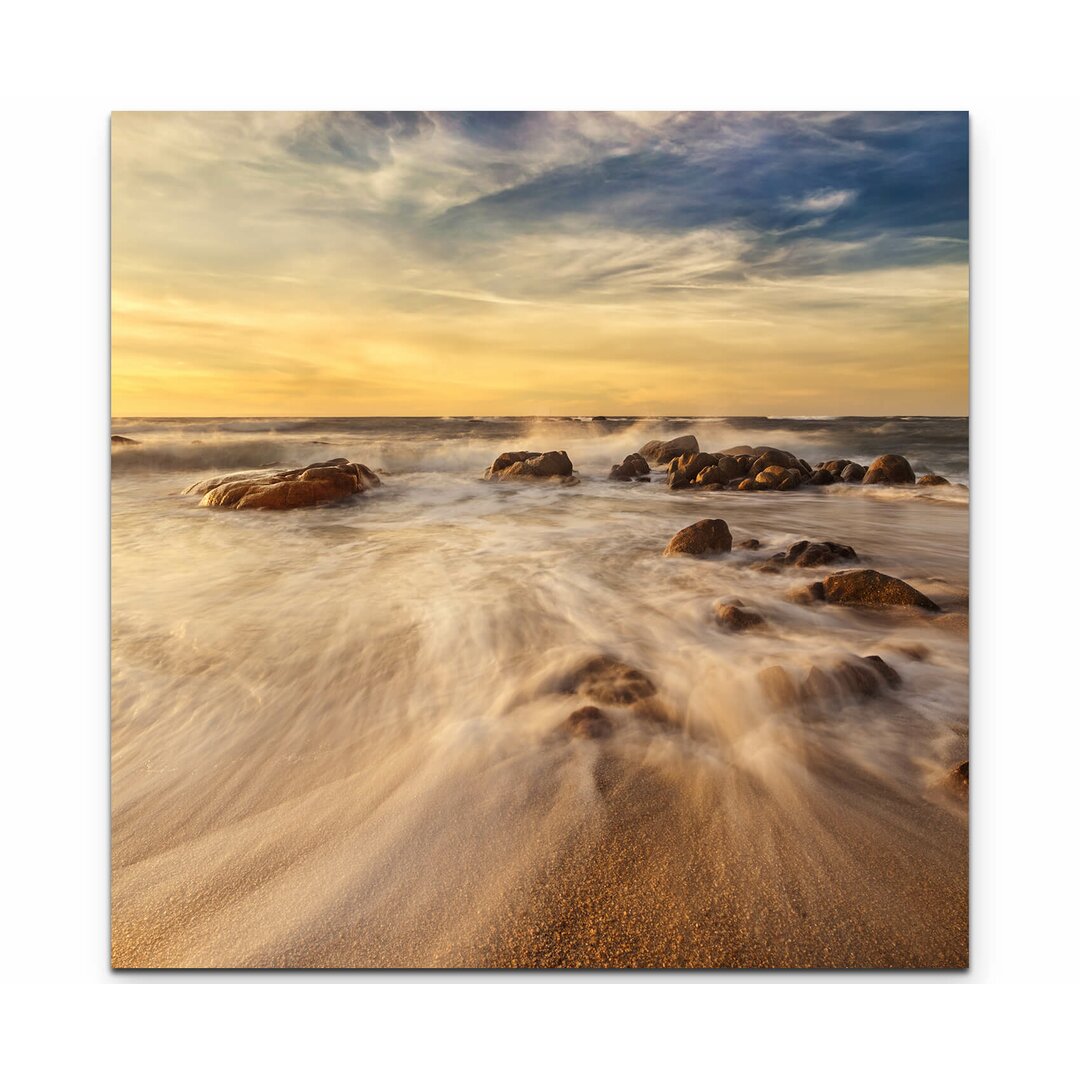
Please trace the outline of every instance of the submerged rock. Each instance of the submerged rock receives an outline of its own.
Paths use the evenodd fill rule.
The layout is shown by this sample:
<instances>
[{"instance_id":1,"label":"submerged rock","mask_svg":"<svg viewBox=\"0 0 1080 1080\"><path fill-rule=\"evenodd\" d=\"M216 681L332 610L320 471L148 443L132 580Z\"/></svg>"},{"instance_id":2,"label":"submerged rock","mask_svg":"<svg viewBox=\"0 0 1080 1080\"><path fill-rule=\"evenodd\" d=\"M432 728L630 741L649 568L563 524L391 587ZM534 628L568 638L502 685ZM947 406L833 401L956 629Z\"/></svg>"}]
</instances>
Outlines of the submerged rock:
<instances>
[{"instance_id":1,"label":"submerged rock","mask_svg":"<svg viewBox=\"0 0 1080 1080\"><path fill-rule=\"evenodd\" d=\"M608 478L613 480L628 481L649 475L650 466L644 457L636 452L625 457L621 464L613 465Z\"/></svg>"},{"instance_id":2,"label":"submerged rock","mask_svg":"<svg viewBox=\"0 0 1080 1080\"><path fill-rule=\"evenodd\" d=\"M742 632L763 627L766 621L763 616L756 612L747 609L740 603L729 603L717 602L714 606L714 615L718 625L731 632Z\"/></svg>"},{"instance_id":3,"label":"submerged rock","mask_svg":"<svg viewBox=\"0 0 1080 1080\"><path fill-rule=\"evenodd\" d=\"M654 440L646 443L639 452L649 463L656 465L666 465L673 459L683 455L698 452L700 448L696 436L691 434L666 441Z\"/></svg>"},{"instance_id":4,"label":"submerged rock","mask_svg":"<svg viewBox=\"0 0 1080 1080\"><path fill-rule=\"evenodd\" d=\"M199 506L224 508L284 510L337 502L380 485L380 478L366 466L341 458L312 464L303 468L274 473L232 474L200 482L186 489L185 494L204 494Z\"/></svg>"},{"instance_id":5,"label":"submerged rock","mask_svg":"<svg viewBox=\"0 0 1080 1080\"><path fill-rule=\"evenodd\" d=\"M920 476L916 482L918 486L951 486L949 480L942 476L933 473Z\"/></svg>"},{"instance_id":6,"label":"submerged rock","mask_svg":"<svg viewBox=\"0 0 1080 1080\"><path fill-rule=\"evenodd\" d=\"M613 657L601 655L586 662L574 670L564 681L561 688L564 693L578 693L605 704L629 704L654 696L657 692L655 684L643 672Z\"/></svg>"},{"instance_id":7,"label":"submerged rock","mask_svg":"<svg viewBox=\"0 0 1080 1080\"><path fill-rule=\"evenodd\" d=\"M783 707L794 705L799 699L798 691L792 679L787 670L780 666L771 666L760 671L758 675L758 682L769 701L774 705Z\"/></svg>"},{"instance_id":8,"label":"submerged rock","mask_svg":"<svg viewBox=\"0 0 1080 1080\"><path fill-rule=\"evenodd\" d=\"M900 579L891 577L870 568L843 572L827 577L820 583L825 601L834 604L878 608L892 606L913 606L932 611L940 611L939 606L915 588Z\"/></svg>"},{"instance_id":9,"label":"submerged rock","mask_svg":"<svg viewBox=\"0 0 1080 1080\"><path fill-rule=\"evenodd\" d=\"M576 710L560 724L560 730L572 737L594 739L604 738L610 736L613 730L613 724L609 717L601 710L594 706L586 706Z\"/></svg>"},{"instance_id":10,"label":"submerged rock","mask_svg":"<svg viewBox=\"0 0 1080 1080\"><path fill-rule=\"evenodd\" d=\"M858 562L858 557L854 549L849 546L831 541L814 542L807 540L802 540L790 547L787 552L773 557L773 561L784 565L809 568L841 562Z\"/></svg>"},{"instance_id":11,"label":"submerged rock","mask_svg":"<svg viewBox=\"0 0 1080 1080\"><path fill-rule=\"evenodd\" d=\"M118 435L111 435L111 445L140 445L139 441L131 438Z\"/></svg>"},{"instance_id":12,"label":"submerged rock","mask_svg":"<svg viewBox=\"0 0 1080 1080\"><path fill-rule=\"evenodd\" d=\"M682 555L700 556L730 552L732 544L731 534L725 521L721 519L703 519L679 531L668 543L663 554L667 556Z\"/></svg>"},{"instance_id":13,"label":"submerged rock","mask_svg":"<svg viewBox=\"0 0 1080 1080\"><path fill-rule=\"evenodd\" d=\"M863 484L914 484L916 480L914 472L906 458L895 454L886 454L878 457L871 463L862 480Z\"/></svg>"},{"instance_id":14,"label":"submerged rock","mask_svg":"<svg viewBox=\"0 0 1080 1080\"><path fill-rule=\"evenodd\" d=\"M504 480L509 479L533 479L566 478L571 477L573 472L572 463L565 451L560 450L539 453L526 451L508 452L499 455L485 474L486 479Z\"/></svg>"}]
</instances>

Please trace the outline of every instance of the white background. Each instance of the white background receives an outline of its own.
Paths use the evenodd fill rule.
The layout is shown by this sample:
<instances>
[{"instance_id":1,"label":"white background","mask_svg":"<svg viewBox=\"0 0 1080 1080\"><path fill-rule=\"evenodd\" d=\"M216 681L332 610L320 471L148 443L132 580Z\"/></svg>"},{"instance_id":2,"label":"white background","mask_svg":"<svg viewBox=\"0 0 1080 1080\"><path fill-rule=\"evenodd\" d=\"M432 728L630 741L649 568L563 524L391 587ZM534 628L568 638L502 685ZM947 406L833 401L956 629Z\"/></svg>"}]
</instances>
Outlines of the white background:
<instances>
[{"instance_id":1,"label":"white background","mask_svg":"<svg viewBox=\"0 0 1080 1080\"><path fill-rule=\"evenodd\" d=\"M948 1076L992 1066L1035 1075L1074 1068L1065 1000L1076 973L1077 606L1078 286L1077 19L1067 5L1031 2L1008 9L965 3L564 3L350 4L140 3L13 5L3 16L0 283L4 450L2 635L3 969L7 982L2 1055L16 1077L98 1067L118 1076L525 1074L677 1074L691 1068L772 1076ZM108 118L112 109L346 108L970 109L972 116L973 835L972 968L968 974L474 974L112 975L108 969Z\"/></svg>"}]
</instances>

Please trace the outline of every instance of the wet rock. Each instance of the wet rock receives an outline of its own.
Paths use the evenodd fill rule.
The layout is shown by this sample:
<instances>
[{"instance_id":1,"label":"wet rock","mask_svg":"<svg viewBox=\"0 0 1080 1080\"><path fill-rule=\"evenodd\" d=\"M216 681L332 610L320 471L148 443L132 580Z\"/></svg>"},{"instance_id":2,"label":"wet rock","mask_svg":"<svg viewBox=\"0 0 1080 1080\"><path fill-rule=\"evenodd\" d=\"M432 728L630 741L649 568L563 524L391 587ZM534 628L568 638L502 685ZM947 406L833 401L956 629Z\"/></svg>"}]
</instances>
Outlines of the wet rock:
<instances>
[{"instance_id":1,"label":"wet rock","mask_svg":"<svg viewBox=\"0 0 1080 1080\"><path fill-rule=\"evenodd\" d=\"M816 486L825 486L833 484L837 482L837 476L832 472L824 468L820 468L813 471L807 481L808 484Z\"/></svg>"},{"instance_id":2,"label":"wet rock","mask_svg":"<svg viewBox=\"0 0 1080 1080\"><path fill-rule=\"evenodd\" d=\"M674 488L680 488L688 486L694 482L699 473L708 467L716 465L717 461L715 455L695 452L678 457L669 462L668 471L668 486Z\"/></svg>"},{"instance_id":3,"label":"wet rock","mask_svg":"<svg viewBox=\"0 0 1080 1080\"><path fill-rule=\"evenodd\" d=\"M900 675L881 657L877 655L871 655L861 659L866 663L872 666L881 679L892 689L898 689L902 682Z\"/></svg>"},{"instance_id":4,"label":"wet rock","mask_svg":"<svg viewBox=\"0 0 1080 1080\"><path fill-rule=\"evenodd\" d=\"M613 466L609 475L609 479L627 481L646 476L650 473L650 466L644 457L636 452L625 457L621 464Z\"/></svg>"},{"instance_id":5,"label":"wet rock","mask_svg":"<svg viewBox=\"0 0 1080 1080\"><path fill-rule=\"evenodd\" d=\"M593 739L606 738L612 734L613 726L611 719L601 710L594 706L586 706L576 710L567 717L560 726L560 730L571 737Z\"/></svg>"},{"instance_id":6,"label":"wet rock","mask_svg":"<svg viewBox=\"0 0 1080 1080\"><path fill-rule=\"evenodd\" d=\"M952 768L947 775L947 781L957 792L967 793L969 785L969 761L963 761Z\"/></svg>"},{"instance_id":7,"label":"wet rock","mask_svg":"<svg viewBox=\"0 0 1080 1080\"><path fill-rule=\"evenodd\" d=\"M728 480L723 471L718 465L710 465L703 469L696 477L693 482L694 486L701 487L726 487Z\"/></svg>"},{"instance_id":8,"label":"wet rock","mask_svg":"<svg viewBox=\"0 0 1080 1080\"><path fill-rule=\"evenodd\" d=\"M789 469L788 474L779 484L776 489L779 491L789 491L794 490L800 486L802 482L802 477L798 469Z\"/></svg>"},{"instance_id":9,"label":"wet rock","mask_svg":"<svg viewBox=\"0 0 1080 1080\"><path fill-rule=\"evenodd\" d=\"M915 474L906 458L893 454L880 455L873 461L864 475L862 483L867 484L914 484L916 480Z\"/></svg>"},{"instance_id":10,"label":"wet rock","mask_svg":"<svg viewBox=\"0 0 1080 1080\"><path fill-rule=\"evenodd\" d=\"M737 490L742 491L753 491L757 490L757 485L755 480L751 477L747 477L738 484Z\"/></svg>"},{"instance_id":11,"label":"wet rock","mask_svg":"<svg viewBox=\"0 0 1080 1080\"><path fill-rule=\"evenodd\" d=\"M787 469L791 468L798 469L798 459L790 453L771 447L760 447L755 449L756 456L750 467L751 474L755 475L772 466L779 466Z\"/></svg>"},{"instance_id":12,"label":"wet rock","mask_svg":"<svg viewBox=\"0 0 1080 1080\"><path fill-rule=\"evenodd\" d=\"M199 506L224 508L284 510L337 502L380 485L379 477L364 465L341 458L283 472L241 475L234 474L203 481L187 489L185 493L204 493Z\"/></svg>"},{"instance_id":13,"label":"wet rock","mask_svg":"<svg viewBox=\"0 0 1080 1080\"><path fill-rule=\"evenodd\" d=\"M790 470L786 467L778 465L770 465L754 474L755 490L774 490L779 489L781 484L790 479Z\"/></svg>"},{"instance_id":14,"label":"wet rock","mask_svg":"<svg viewBox=\"0 0 1080 1080\"><path fill-rule=\"evenodd\" d=\"M695 435L685 435L666 441L654 440L647 443L638 452L650 463L654 465L666 465L673 459L689 453L695 453L699 451L699 445Z\"/></svg>"},{"instance_id":15,"label":"wet rock","mask_svg":"<svg viewBox=\"0 0 1080 1080\"><path fill-rule=\"evenodd\" d=\"M731 534L725 521L721 519L703 519L679 531L668 543L663 554L667 556L681 555L702 556L730 552L732 544Z\"/></svg>"},{"instance_id":16,"label":"wet rock","mask_svg":"<svg viewBox=\"0 0 1080 1080\"><path fill-rule=\"evenodd\" d=\"M726 630L737 633L762 628L766 621L759 613L747 609L740 604L718 602L714 607L714 614L717 624Z\"/></svg>"},{"instance_id":17,"label":"wet rock","mask_svg":"<svg viewBox=\"0 0 1080 1080\"><path fill-rule=\"evenodd\" d=\"M831 474L836 478L840 477L844 469L849 465L854 464L850 459L833 459L819 464L818 469L823 470Z\"/></svg>"},{"instance_id":18,"label":"wet rock","mask_svg":"<svg viewBox=\"0 0 1080 1080\"><path fill-rule=\"evenodd\" d=\"M827 577L821 584L826 602L834 604L875 608L895 606L914 606L930 611L940 611L939 606L912 586L900 579L888 576L870 568L843 572Z\"/></svg>"},{"instance_id":19,"label":"wet rock","mask_svg":"<svg viewBox=\"0 0 1080 1080\"><path fill-rule=\"evenodd\" d=\"M111 435L111 445L140 445L139 441L131 438L118 435Z\"/></svg>"},{"instance_id":20,"label":"wet rock","mask_svg":"<svg viewBox=\"0 0 1080 1080\"><path fill-rule=\"evenodd\" d=\"M852 462L843 468L840 474L840 479L848 483L861 483L865 477L866 471L864 467L857 463Z\"/></svg>"},{"instance_id":21,"label":"wet rock","mask_svg":"<svg viewBox=\"0 0 1080 1080\"><path fill-rule=\"evenodd\" d=\"M610 656L603 655L592 658L573 671L564 682L562 687L563 693L578 693L605 704L629 704L653 697L657 691L653 682L641 671Z\"/></svg>"},{"instance_id":22,"label":"wet rock","mask_svg":"<svg viewBox=\"0 0 1080 1080\"><path fill-rule=\"evenodd\" d=\"M813 542L809 540L802 540L791 546L785 554L773 558L784 565L808 568L834 564L840 562L858 562L858 557L854 549L849 546L831 541Z\"/></svg>"},{"instance_id":23,"label":"wet rock","mask_svg":"<svg viewBox=\"0 0 1080 1080\"><path fill-rule=\"evenodd\" d=\"M766 697L772 704L782 707L790 706L797 703L799 696L796 686L788 672L782 666L771 666L760 671L758 675L758 682Z\"/></svg>"},{"instance_id":24,"label":"wet rock","mask_svg":"<svg viewBox=\"0 0 1080 1080\"><path fill-rule=\"evenodd\" d=\"M951 486L949 480L942 476L933 473L920 476L916 482L918 486Z\"/></svg>"},{"instance_id":25,"label":"wet rock","mask_svg":"<svg viewBox=\"0 0 1080 1080\"><path fill-rule=\"evenodd\" d=\"M787 599L792 602L807 605L825 601L824 587L822 582L815 582L808 585L797 586L787 594Z\"/></svg>"},{"instance_id":26,"label":"wet rock","mask_svg":"<svg viewBox=\"0 0 1080 1080\"><path fill-rule=\"evenodd\" d=\"M486 473L486 478L498 480L568 478L572 477L573 471L572 463L565 451L560 450L534 454L519 452L500 455ZM506 461L507 457L515 460Z\"/></svg>"},{"instance_id":27,"label":"wet rock","mask_svg":"<svg viewBox=\"0 0 1080 1080\"><path fill-rule=\"evenodd\" d=\"M749 538L739 542L738 547L742 549L753 550L757 550L760 548L761 544L759 540L755 538Z\"/></svg>"}]
</instances>

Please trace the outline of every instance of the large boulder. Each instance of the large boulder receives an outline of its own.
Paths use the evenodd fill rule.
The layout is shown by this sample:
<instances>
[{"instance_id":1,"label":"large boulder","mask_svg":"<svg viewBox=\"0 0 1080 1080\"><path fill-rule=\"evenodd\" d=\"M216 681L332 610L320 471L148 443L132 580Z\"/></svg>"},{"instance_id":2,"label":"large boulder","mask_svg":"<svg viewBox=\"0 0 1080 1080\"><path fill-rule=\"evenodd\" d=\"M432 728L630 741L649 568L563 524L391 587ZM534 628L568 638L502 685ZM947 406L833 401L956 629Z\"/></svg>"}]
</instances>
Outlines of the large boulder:
<instances>
[{"instance_id":1,"label":"large boulder","mask_svg":"<svg viewBox=\"0 0 1080 1080\"><path fill-rule=\"evenodd\" d=\"M700 448L696 436L691 434L666 441L654 440L647 443L638 452L649 462L654 465L666 465L673 459L686 454L698 452Z\"/></svg>"},{"instance_id":2,"label":"large boulder","mask_svg":"<svg viewBox=\"0 0 1080 1080\"><path fill-rule=\"evenodd\" d=\"M487 479L505 480L510 479L535 479L568 478L572 476L573 470L572 462L564 450L539 453L525 451L504 453L499 456L485 474Z\"/></svg>"},{"instance_id":3,"label":"large boulder","mask_svg":"<svg viewBox=\"0 0 1080 1080\"><path fill-rule=\"evenodd\" d=\"M868 468L862 480L862 484L914 484L916 480L915 474L906 458L893 454L886 454L875 459Z\"/></svg>"},{"instance_id":4,"label":"large boulder","mask_svg":"<svg viewBox=\"0 0 1080 1080\"><path fill-rule=\"evenodd\" d=\"M671 460L668 465L668 486L674 488L679 488L688 486L695 481L699 473L709 467L718 464L716 456L708 453L692 452Z\"/></svg>"},{"instance_id":5,"label":"large boulder","mask_svg":"<svg viewBox=\"0 0 1080 1080\"><path fill-rule=\"evenodd\" d=\"M778 465L770 465L753 475L754 490L774 490L785 491L792 490L800 485L802 481L802 475L798 467L789 467Z\"/></svg>"},{"instance_id":6,"label":"large boulder","mask_svg":"<svg viewBox=\"0 0 1080 1080\"><path fill-rule=\"evenodd\" d=\"M866 471L865 467L855 462L851 462L843 468L840 474L840 479L848 483L861 483L865 477Z\"/></svg>"},{"instance_id":7,"label":"large boulder","mask_svg":"<svg viewBox=\"0 0 1080 1080\"><path fill-rule=\"evenodd\" d=\"M939 606L908 583L871 569L848 570L828 577L820 583L825 601L834 604L878 608L894 606L912 606L931 611L940 611Z\"/></svg>"},{"instance_id":8,"label":"large boulder","mask_svg":"<svg viewBox=\"0 0 1080 1080\"><path fill-rule=\"evenodd\" d=\"M933 486L950 485L950 481L944 477L933 473L920 476L916 482L918 486Z\"/></svg>"},{"instance_id":9,"label":"large boulder","mask_svg":"<svg viewBox=\"0 0 1080 1080\"><path fill-rule=\"evenodd\" d=\"M621 464L612 466L608 479L624 481L634 480L644 476L648 476L650 472L650 466L642 455L634 453L625 457Z\"/></svg>"},{"instance_id":10,"label":"large boulder","mask_svg":"<svg viewBox=\"0 0 1080 1080\"><path fill-rule=\"evenodd\" d=\"M233 474L210 479L191 486L184 492L188 494L204 494L199 506L220 508L285 510L341 501L380 484L378 476L364 465L342 458L313 464L304 468L273 473Z\"/></svg>"},{"instance_id":11,"label":"large boulder","mask_svg":"<svg viewBox=\"0 0 1080 1080\"><path fill-rule=\"evenodd\" d=\"M831 485L837 482L837 476L832 472L824 468L820 468L813 471L806 483L816 486L824 486Z\"/></svg>"},{"instance_id":12,"label":"large boulder","mask_svg":"<svg viewBox=\"0 0 1080 1080\"><path fill-rule=\"evenodd\" d=\"M834 475L834 477L839 478L845 468L854 463L849 459L829 459L831 460L819 464L817 468L828 472Z\"/></svg>"},{"instance_id":13,"label":"large boulder","mask_svg":"<svg viewBox=\"0 0 1080 1080\"><path fill-rule=\"evenodd\" d=\"M721 519L703 519L681 530L671 538L664 551L665 556L685 555L700 556L730 552L732 544L732 538L726 522Z\"/></svg>"}]
</instances>

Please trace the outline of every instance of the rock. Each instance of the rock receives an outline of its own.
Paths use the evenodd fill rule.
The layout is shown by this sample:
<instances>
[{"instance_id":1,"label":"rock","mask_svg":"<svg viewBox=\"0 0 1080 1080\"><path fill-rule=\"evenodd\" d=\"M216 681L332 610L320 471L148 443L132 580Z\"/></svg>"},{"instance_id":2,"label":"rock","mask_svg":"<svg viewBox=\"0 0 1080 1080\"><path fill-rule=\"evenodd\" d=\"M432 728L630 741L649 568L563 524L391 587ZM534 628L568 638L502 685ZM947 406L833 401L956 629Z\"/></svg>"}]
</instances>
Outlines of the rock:
<instances>
[{"instance_id":1,"label":"rock","mask_svg":"<svg viewBox=\"0 0 1080 1080\"><path fill-rule=\"evenodd\" d=\"M705 487L725 487L728 481L722 469L717 465L710 465L703 469L696 477L693 482L694 486Z\"/></svg>"},{"instance_id":2,"label":"rock","mask_svg":"<svg viewBox=\"0 0 1080 1080\"><path fill-rule=\"evenodd\" d=\"M814 542L807 540L802 540L791 546L786 553L774 558L785 565L809 568L841 562L858 562L858 557L854 549L849 546L831 541Z\"/></svg>"},{"instance_id":3,"label":"rock","mask_svg":"<svg viewBox=\"0 0 1080 1080\"><path fill-rule=\"evenodd\" d=\"M585 706L573 712L560 726L560 730L572 737L594 739L604 738L610 736L613 730L613 724L604 712L595 706Z\"/></svg>"},{"instance_id":4,"label":"rock","mask_svg":"<svg viewBox=\"0 0 1080 1080\"><path fill-rule=\"evenodd\" d=\"M721 519L703 519L679 531L668 543L663 554L667 556L682 555L701 556L731 551L732 541L731 534L725 521Z\"/></svg>"},{"instance_id":5,"label":"rock","mask_svg":"<svg viewBox=\"0 0 1080 1080\"><path fill-rule=\"evenodd\" d=\"M757 490L757 486L756 482L753 478L747 477L738 484L737 490L742 491L753 491Z\"/></svg>"},{"instance_id":6,"label":"rock","mask_svg":"<svg viewBox=\"0 0 1080 1080\"><path fill-rule=\"evenodd\" d=\"M854 464L850 459L833 459L819 464L818 469L826 471L830 473L835 477L840 477L844 469L849 465Z\"/></svg>"},{"instance_id":7,"label":"rock","mask_svg":"<svg viewBox=\"0 0 1080 1080\"><path fill-rule=\"evenodd\" d=\"M802 477L798 469L788 469L788 474L779 484L775 490L786 491L794 490L800 486L802 482Z\"/></svg>"},{"instance_id":8,"label":"rock","mask_svg":"<svg viewBox=\"0 0 1080 1080\"><path fill-rule=\"evenodd\" d=\"M563 693L579 693L605 704L629 704L654 696L657 691L655 685L643 672L612 657L603 655L593 658L574 670L562 684Z\"/></svg>"},{"instance_id":9,"label":"rock","mask_svg":"<svg viewBox=\"0 0 1080 1080\"><path fill-rule=\"evenodd\" d=\"M902 580L885 575L871 569L848 570L828 577L821 584L826 602L836 604L877 608L892 606L913 606L932 611L940 611L939 606L913 587Z\"/></svg>"},{"instance_id":10,"label":"rock","mask_svg":"<svg viewBox=\"0 0 1080 1080\"><path fill-rule=\"evenodd\" d=\"M625 457L621 464L613 466L609 475L609 479L627 481L649 475L650 467L646 459L639 454L634 453Z\"/></svg>"},{"instance_id":11,"label":"rock","mask_svg":"<svg viewBox=\"0 0 1080 1080\"><path fill-rule=\"evenodd\" d=\"M762 490L774 490L779 488L781 483L789 479L790 471L787 467L776 465L770 465L754 474L755 489Z\"/></svg>"},{"instance_id":12,"label":"rock","mask_svg":"<svg viewBox=\"0 0 1080 1080\"><path fill-rule=\"evenodd\" d=\"M877 673L881 678L890 688L895 689L901 685L902 680L899 674L886 662L879 655L873 655L861 658L863 661L872 666Z\"/></svg>"},{"instance_id":13,"label":"rock","mask_svg":"<svg viewBox=\"0 0 1080 1080\"><path fill-rule=\"evenodd\" d=\"M749 538L739 542L738 547L742 549L753 550L758 550L761 545L759 540L755 538Z\"/></svg>"},{"instance_id":14,"label":"rock","mask_svg":"<svg viewBox=\"0 0 1080 1080\"><path fill-rule=\"evenodd\" d=\"M199 506L224 508L284 510L340 501L382 483L374 472L363 465L342 459L316 463L301 469L273 473L233 474L204 481L191 486L185 493L204 493Z\"/></svg>"},{"instance_id":15,"label":"rock","mask_svg":"<svg viewBox=\"0 0 1080 1080\"><path fill-rule=\"evenodd\" d=\"M852 462L843 468L840 474L840 479L849 483L861 483L866 473L866 469L857 463Z\"/></svg>"},{"instance_id":16,"label":"rock","mask_svg":"<svg viewBox=\"0 0 1080 1080\"><path fill-rule=\"evenodd\" d=\"M947 775L947 779L950 785L955 789L964 793L968 792L969 780L969 761L963 761L952 768Z\"/></svg>"},{"instance_id":17,"label":"rock","mask_svg":"<svg viewBox=\"0 0 1080 1080\"><path fill-rule=\"evenodd\" d=\"M761 670L758 674L758 682L769 701L773 704L781 707L794 705L798 700L798 692L788 672L782 666L772 666Z\"/></svg>"},{"instance_id":18,"label":"rock","mask_svg":"<svg viewBox=\"0 0 1080 1080\"><path fill-rule=\"evenodd\" d=\"M111 445L140 445L139 441L126 437L118 435L111 435Z\"/></svg>"},{"instance_id":19,"label":"rock","mask_svg":"<svg viewBox=\"0 0 1080 1080\"><path fill-rule=\"evenodd\" d=\"M716 465L717 459L714 455L696 452L670 460L668 467L668 486L674 488L679 488L688 486L694 482L699 472L708 467Z\"/></svg>"},{"instance_id":20,"label":"rock","mask_svg":"<svg viewBox=\"0 0 1080 1080\"><path fill-rule=\"evenodd\" d=\"M916 482L918 486L941 486L939 485L951 486L949 480L942 476L933 473L920 476Z\"/></svg>"},{"instance_id":21,"label":"rock","mask_svg":"<svg viewBox=\"0 0 1080 1080\"><path fill-rule=\"evenodd\" d=\"M914 484L916 479L914 472L906 458L893 454L887 454L878 457L871 464L861 482L865 484Z\"/></svg>"},{"instance_id":22,"label":"rock","mask_svg":"<svg viewBox=\"0 0 1080 1080\"><path fill-rule=\"evenodd\" d=\"M714 606L714 613L717 624L723 628L732 632L742 632L763 627L766 621L759 613L745 609L742 605L730 604L719 602Z\"/></svg>"},{"instance_id":23,"label":"rock","mask_svg":"<svg viewBox=\"0 0 1080 1080\"><path fill-rule=\"evenodd\" d=\"M772 447L757 448L758 455L750 467L750 473L754 475L772 466L780 466L784 468L798 468L798 459L789 453Z\"/></svg>"},{"instance_id":24,"label":"rock","mask_svg":"<svg viewBox=\"0 0 1080 1080\"><path fill-rule=\"evenodd\" d=\"M799 586L790 591L787 598L792 602L807 605L825 601L824 587L822 582L815 582L808 585Z\"/></svg>"},{"instance_id":25,"label":"rock","mask_svg":"<svg viewBox=\"0 0 1080 1080\"><path fill-rule=\"evenodd\" d=\"M509 479L531 479L568 478L572 476L573 466L565 451L560 450L541 453L521 451L500 454L485 475L486 479L504 480Z\"/></svg>"},{"instance_id":26,"label":"rock","mask_svg":"<svg viewBox=\"0 0 1080 1080\"><path fill-rule=\"evenodd\" d=\"M837 477L830 471L824 468L820 468L813 471L807 481L810 485L821 486L830 485L837 482Z\"/></svg>"},{"instance_id":27,"label":"rock","mask_svg":"<svg viewBox=\"0 0 1080 1080\"><path fill-rule=\"evenodd\" d=\"M638 452L650 463L656 465L666 465L674 458L699 451L699 445L695 435L685 435L666 441L654 440L647 443Z\"/></svg>"}]
</instances>

